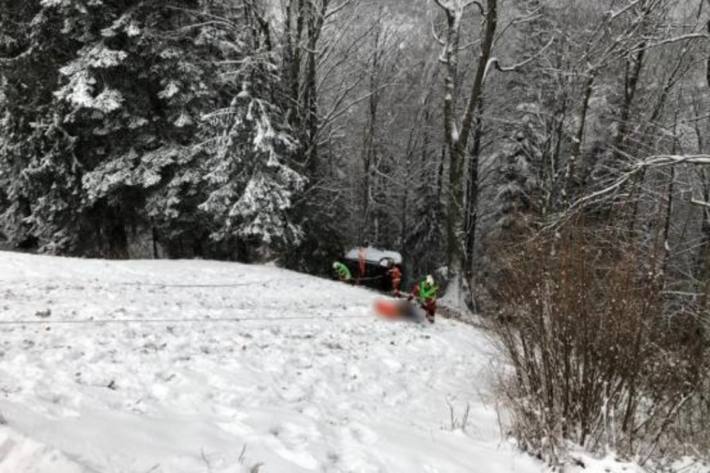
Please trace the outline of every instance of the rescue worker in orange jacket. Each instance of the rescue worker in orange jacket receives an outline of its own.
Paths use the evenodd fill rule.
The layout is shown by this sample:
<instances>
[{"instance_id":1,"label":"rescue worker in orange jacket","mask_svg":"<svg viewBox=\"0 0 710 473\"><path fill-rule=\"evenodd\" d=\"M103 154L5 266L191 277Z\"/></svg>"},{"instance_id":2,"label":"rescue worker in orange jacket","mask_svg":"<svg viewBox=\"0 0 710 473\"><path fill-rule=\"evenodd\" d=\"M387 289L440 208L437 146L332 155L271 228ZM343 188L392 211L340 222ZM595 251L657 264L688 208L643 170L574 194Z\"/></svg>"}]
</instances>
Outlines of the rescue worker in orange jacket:
<instances>
[{"instance_id":1,"label":"rescue worker in orange jacket","mask_svg":"<svg viewBox=\"0 0 710 473\"><path fill-rule=\"evenodd\" d=\"M402 274L400 268L396 264L392 263L389 270L387 272L391 279L392 288L394 293L395 297L400 297L400 289Z\"/></svg>"}]
</instances>

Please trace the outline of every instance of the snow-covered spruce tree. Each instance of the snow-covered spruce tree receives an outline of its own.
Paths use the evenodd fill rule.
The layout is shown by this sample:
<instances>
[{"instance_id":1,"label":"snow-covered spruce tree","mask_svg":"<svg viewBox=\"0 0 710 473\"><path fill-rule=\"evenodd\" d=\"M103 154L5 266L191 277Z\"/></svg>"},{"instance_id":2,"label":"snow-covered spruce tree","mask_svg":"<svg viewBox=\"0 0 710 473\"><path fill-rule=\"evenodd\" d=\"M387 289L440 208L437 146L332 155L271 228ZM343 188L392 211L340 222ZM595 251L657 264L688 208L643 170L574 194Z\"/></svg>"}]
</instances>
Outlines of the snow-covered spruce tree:
<instances>
[{"instance_id":1,"label":"snow-covered spruce tree","mask_svg":"<svg viewBox=\"0 0 710 473\"><path fill-rule=\"evenodd\" d=\"M62 249L71 246L72 235L77 233L81 223L79 212L81 196L80 165L74 153L74 139L67 132L63 119L64 107L53 102L52 87L57 83L59 64L69 58L74 47L73 42L59 32L62 25L61 18L55 18L38 2L16 2L5 0L0 3L0 138L0 185L0 229L15 246L30 247L41 241L53 249Z\"/></svg>"},{"instance_id":2,"label":"snow-covered spruce tree","mask_svg":"<svg viewBox=\"0 0 710 473\"><path fill-rule=\"evenodd\" d=\"M144 116L140 119L131 111L133 95L150 93L146 82L140 82L145 72L131 67L145 51L130 47L145 32L132 17L143 19L139 3L120 7L105 5L101 1L43 0L8 6L3 17L3 25L21 24L3 37L3 110L2 133L6 138L2 151L3 174L12 184L7 192L11 206L4 211L3 222L15 243L36 241L41 250L57 252L96 252L97 241L106 240L112 246L125 233L117 212L108 205L99 210L97 200L132 173L130 166L115 163L128 149L128 142L134 142L138 151L143 140L141 128L155 118L143 102L134 105L143 108ZM112 165L124 174L114 177L113 187L106 184L98 192L94 187L98 179L90 173ZM130 209L141 208L129 202ZM120 35L115 32L123 27Z\"/></svg>"},{"instance_id":3,"label":"snow-covered spruce tree","mask_svg":"<svg viewBox=\"0 0 710 473\"><path fill-rule=\"evenodd\" d=\"M284 245L300 243L302 235L300 228L292 222L290 215L296 194L303 190L306 179L291 167L291 158L298 145L279 100L280 95L276 56L272 49L269 27L263 23L261 13L250 3L245 8L246 27L227 42L244 55L239 61L229 61L227 68L239 63L238 69L226 71L240 86L240 91L233 97L230 106L212 115L212 125L218 132L215 151L206 162L209 171L206 175L207 198L199 207L210 219L212 240L229 248L245 248L247 254L231 254L241 259L250 259L252 250L263 250L267 253Z\"/></svg>"},{"instance_id":4,"label":"snow-covered spruce tree","mask_svg":"<svg viewBox=\"0 0 710 473\"><path fill-rule=\"evenodd\" d=\"M73 30L81 44L73 59L60 69L62 77L61 86L55 93L57 100L70 104L70 112L65 118L77 140L77 146L86 171L82 178L84 207L88 217L96 226L97 245L102 254L126 255L131 231L149 225L167 234L165 239L171 241L200 226L194 211L195 202L187 206L185 199L194 200L200 183L196 159L201 156L194 144L204 135L199 118L202 113L217 106L218 98L214 90L214 67L209 59L215 55L210 43L205 41L201 29L191 27L196 19L187 12L200 6L200 2L189 0L166 5L142 1L119 7L92 1L91 20L86 27ZM58 8L69 18L77 9L73 2L63 2Z\"/></svg>"},{"instance_id":5,"label":"snow-covered spruce tree","mask_svg":"<svg viewBox=\"0 0 710 473\"><path fill-rule=\"evenodd\" d=\"M199 117L229 102L230 89L215 71L215 63L225 55L217 45L220 38L211 23L199 22L199 14L205 14L207 4L196 0L177 1L167 5L142 0L116 4L93 0L44 0L29 2L22 6L11 5L2 18L8 25L18 24L18 17L24 20L25 29L8 29L3 41L4 56L14 58L2 63L3 117L1 134L7 137L2 148L2 175L13 183L7 194L12 206L5 209L2 220L15 243L36 240L40 249L53 252L129 256L128 246L136 229L152 229L170 253L171 244L206 240L205 217L195 209L204 198L201 165L208 151L199 146L213 131ZM218 9L218 3L210 2L209 8Z\"/></svg>"},{"instance_id":6,"label":"snow-covered spruce tree","mask_svg":"<svg viewBox=\"0 0 710 473\"><path fill-rule=\"evenodd\" d=\"M420 183L412 191L411 205L413 217L409 229L404 239L403 246L406 250L405 257L408 265L407 270L410 275L417 277L424 274L435 273L445 260L444 235L444 216L442 210L441 199L443 172L443 155L438 159L430 159L432 151L429 141L430 137L425 133L421 155L413 168L415 176L412 181Z\"/></svg>"},{"instance_id":7,"label":"snow-covered spruce tree","mask_svg":"<svg viewBox=\"0 0 710 473\"><path fill-rule=\"evenodd\" d=\"M564 122L570 100L565 84L566 78L557 76L555 72L550 72L550 63L557 69L565 56L557 50L563 48L564 38L558 38L556 34L558 27L554 13L555 9L550 3L542 0L515 0L514 5L520 16L529 16L530 20L519 25L519 33L513 43L516 56L522 58L537 58L523 66L515 73L505 76L508 81L507 86L514 99L510 112L514 119L504 132L506 136L503 162L501 171L503 188L499 192L498 222L506 226L505 216L510 214L510 210L526 199L521 189L515 190L510 187L512 182L521 183L535 176L541 191L527 197L530 207L534 207L542 216L555 210L561 203L561 155L569 145ZM524 174L515 176L516 171Z\"/></svg>"},{"instance_id":8,"label":"snow-covered spruce tree","mask_svg":"<svg viewBox=\"0 0 710 473\"><path fill-rule=\"evenodd\" d=\"M142 234L153 240L152 252L170 256L201 254L236 256L224 243L256 239L261 243L296 241L301 232L285 218L293 193L303 186L303 179L287 165L296 142L289 131L278 98L280 80L267 24L258 20L252 2L184 0L167 5L143 0L117 4L94 0L36 0L20 6L10 1L0 15L2 26L0 76L0 179L10 184L3 189L2 227L15 244L32 245L43 251L121 257L137 254L129 248ZM204 119L217 109L226 112ZM209 243L210 233L218 245Z\"/></svg>"},{"instance_id":9,"label":"snow-covered spruce tree","mask_svg":"<svg viewBox=\"0 0 710 473\"><path fill-rule=\"evenodd\" d=\"M343 168L336 162L341 155L342 139L335 138L333 112L341 104L330 102L334 107L329 118L323 105L328 104L328 91L332 93L352 78L344 79L335 87L329 82L339 75L343 63L341 57L347 57L350 51L338 51L342 46L340 41L347 33L348 27L358 22L349 17L347 26L339 24L338 18L347 18L357 2L340 3L329 0L320 0L305 2L298 0L281 1L282 21L276 23L275 29L281 46L280 68L281 92L285 96L281 101L297 145L292 154L293 167L307 179L302 198L295 201L291 215L305 236L298 244L290 244L281 261L286 267L312 273L329 274L332 259L341 257L347 234L346 198L342 189L337 183ZM338 58L339 66L333 67L333 58Z\"/></svg>"},{"instance_id":10,"label":"snow-covered spruce tree","mask_svg":"<svg viewBox=\"0 0 710 473\"><path fill-rule=\"evenodd\" d=\"M490 197L490 204L486 204L484 212L490 215L486 230L486 236L482 242L482 250L477 259L482 283L479 299L479 304L490 304L494 306L504 301L500 300L500 286L505 283L506 275L502 270L501 257L505 258L508 251L514 248L528 237L539 221L540 211L540 184L536 174L535 163L539 162L542 153L537 146L537 141L532 127L522 128L513 137L501 141L500 150L489 158L496 165Z\"/></svg>"},{"instance_id":11,"label":"snow-covered spruce tree","mask_svg":"<svg viewBox=\"0 0 710 473\"><path fill-rule=\"evenodd\" d=\"M530 229L539 213L539 209L536 207L539 184L533 164L540 161L541 152L537 145L536 137L531 127L526 130L522 129L518 131L514 139L509 141L498 154L495 161L499 163L498 172L498 185L495 205L496 227L493 233L496 241L516 240L522 237Z\"/></svg>"},{"instance_id":12,"label":"snow-covered spruce tree","mask_svg":"<svg viewBox=\"0 0 710 473\"><path fill-rule=\"evenodd\" d=\"M228 111L232 124L224 133L218 145L218 152L209 161L210 172L206 177L210 187L209 198L199 207L213 218L214 230L211 236L217 242L228 242L238 239L252 240L258 247L260 242L268 246L299 241L301 234L299 228L291 223L287 212L292 207L294 194L302 189L304 182L302 176L288 166L287 157L294 147L294 140L286 128L278 125L275 120L280 119L278 107L255 96L250 84L245 80L243 90L237 95Z\"/></svg>"}]
</instances>

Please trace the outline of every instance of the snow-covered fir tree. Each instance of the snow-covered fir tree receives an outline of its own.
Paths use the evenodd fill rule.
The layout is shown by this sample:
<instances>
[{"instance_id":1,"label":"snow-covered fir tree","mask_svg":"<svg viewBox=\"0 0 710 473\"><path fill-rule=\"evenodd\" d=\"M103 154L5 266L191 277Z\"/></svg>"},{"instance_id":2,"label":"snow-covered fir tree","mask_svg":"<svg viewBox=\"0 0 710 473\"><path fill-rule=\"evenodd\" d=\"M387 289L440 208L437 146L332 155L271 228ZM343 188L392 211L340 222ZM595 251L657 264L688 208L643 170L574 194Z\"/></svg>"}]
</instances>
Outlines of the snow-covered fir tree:
<instances>
[{"instance_id":1,"label":"snow-covered fir tree","mask_svg":"<svg viewBox=\"0 0 710 473\"><path fill-rule=\"evenodd\" d=\"M301 237L300 229L290 221L289 212L293 205L294 195L303 189L304 178L288 165L288 157L295 149L296 143L285 124L276 121L283 116L274 105L254 95L253 85L245 79L242 90L234 99L229 109L222 112L231 125L218 140L218 151L207 163L211 171L205 176L210 188L207 200L199 207L214 219L215 227L211 237L217 241L225 241L236 237L253 238L266 244L274 243L297 243Z\"/></svg>"},{"instance_id":2,"label":"snow-covered fir tree","mask_svg":"<svg viewBox=\"0 0 710 473\"><path fill-rule=\"evenodd\" d=\"M250 61L262 45L252 39L253 31L240 16L243 4L186 0L168 5L139 0L118 5L96 0L44 1L12 6L3 14L3 24L24 24L24 28L7 28L2 43L4 56L0 98L2 153L0 176L11 184L3 192L10 204L3 208L3 227L13 243L33 245L47 252L129 256L129 244L145 233L168 254L210 252L209 235L221 242L233 238L259 237L268 245L275 240L293 241L300 232L284 218L294 192L302 187L302 178L288 167L288 155L296 143L280 122L285 121L272 89L275 59ZM238 63L247 64L236 74L231 65Z\"/></svg>"}]
</instances>

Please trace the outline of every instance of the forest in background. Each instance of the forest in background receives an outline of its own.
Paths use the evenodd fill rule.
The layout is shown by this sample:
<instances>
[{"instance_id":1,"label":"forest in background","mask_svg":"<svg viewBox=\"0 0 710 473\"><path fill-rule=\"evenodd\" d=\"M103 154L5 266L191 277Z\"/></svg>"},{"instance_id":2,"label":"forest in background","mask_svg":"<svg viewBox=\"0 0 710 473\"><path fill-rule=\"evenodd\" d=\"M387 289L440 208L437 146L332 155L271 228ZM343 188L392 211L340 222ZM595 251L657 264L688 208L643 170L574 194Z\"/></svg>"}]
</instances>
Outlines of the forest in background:
<instances>
[{"instance_id":1,"label":"forest in background","mask_svg":"<svg viewBox=\"0 0 710 473\"><path fill-rule=\"evenodd\" d=\"M710 421L709 379L710 243L710 0L176 0L171 2L82 0L0 0L0 236L12 247L53 254L114 258L213 258L253 262L277 259L285 267L322 275L345 248L366 243L402 252L408 275L434 274L449 285L447 297L490 316L516 373L515 390L503 379L501 388L514 408L514 432L528 450L555 460L562 446L549 439L567 439L594 449L610 445L630 455L653 458L658 444L689 454L707 444Z\"/></svg>"}]
</instances>

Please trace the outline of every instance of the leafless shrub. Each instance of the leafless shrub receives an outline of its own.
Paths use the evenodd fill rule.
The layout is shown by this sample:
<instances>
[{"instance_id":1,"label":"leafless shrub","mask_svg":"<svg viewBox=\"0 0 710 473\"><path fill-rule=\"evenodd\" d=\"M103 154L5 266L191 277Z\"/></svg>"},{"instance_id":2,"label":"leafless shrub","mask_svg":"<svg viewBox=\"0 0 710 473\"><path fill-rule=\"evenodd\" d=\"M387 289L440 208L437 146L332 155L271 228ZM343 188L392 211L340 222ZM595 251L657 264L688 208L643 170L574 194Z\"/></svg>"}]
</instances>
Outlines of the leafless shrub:
<instances>
[{"instance_id":1,"label":"leafless shrub","mask_svg":"<svg viewBox=\"0 0 710 473\"><path fill-rule=\"evenodd\" d=\"M460 419L456 414L456 410L453 404L447 399L447 404L449 408L450 420L450 430L453 431L457 430L466 431L470 413L470 404L466 402L466 406L464 410Z\"/></svg>"},{"instance_id":2,"label":"leafless shrub","mask_svg":"<svg viewBox=\"0 0 710 473\"><path fill-rule=\"evenodd\" d=\"M669 318L663 297L662 244L658 251L639 248L614 235L599 230L589 231L579 221L555 234L539 237L500 257L504 269L500 287L500 314L491 324L513 372L502 380L501 387L512 417L510 428L522 447L553 463L563 460L566 442L573 442L592 451L613 450L620 454L637 457L643 463L670 450L687 449L703 440L702 421L707 427L707 365L703 363L703 329L696 317L681 313Z\"/></svg>"}]
</instances>

